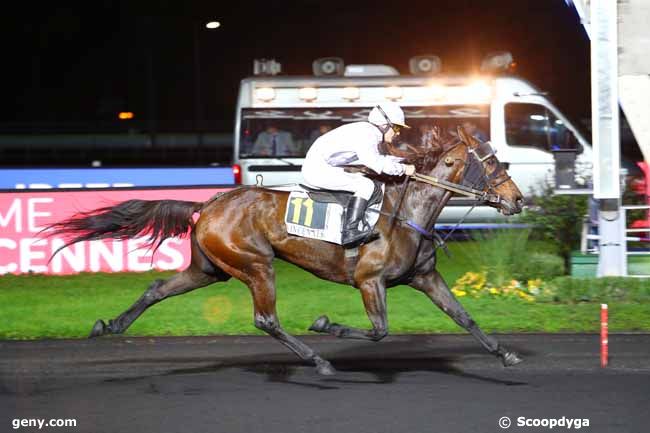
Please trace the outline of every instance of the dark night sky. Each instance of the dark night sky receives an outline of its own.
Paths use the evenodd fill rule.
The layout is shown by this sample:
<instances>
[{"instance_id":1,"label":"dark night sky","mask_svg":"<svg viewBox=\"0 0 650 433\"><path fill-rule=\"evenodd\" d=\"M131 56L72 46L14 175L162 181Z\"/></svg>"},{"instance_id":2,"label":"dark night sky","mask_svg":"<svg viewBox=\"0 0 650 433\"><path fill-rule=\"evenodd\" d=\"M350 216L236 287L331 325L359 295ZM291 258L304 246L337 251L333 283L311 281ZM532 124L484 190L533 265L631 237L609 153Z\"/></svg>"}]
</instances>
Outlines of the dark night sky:
<instances>
[{"instance_id":1,"label":"dark night sky","mask_svg":"<svg viewBox=\"0 0 650 433\"><path fill-rule=\"evenodd\" d=\"M407 73L409 56L428 53L440 55L445 72L466 72L477 69L486 51L511 50L518 64L518 74L551 93L554 102L573 119L589 117L589 42L575 12L562 0L428 1L269 1L151 2L94 0L81 2L48 2L23 5L1 17L3 38L3 99L0 124L15 130L35 124L51 124L65 130L70 125L117 125L114 114L121 109L136 112L135 128L146 128L149 97L156 95L154 116L161 131L189 131L193 126L194 84L192 27L202 19L219 19L222 23L220 30L200 32L200 56L207 131L227 132L232 130L238 81L252 72L253 58L275 58L282 63L285 74L311 73L311 60L325 56L340 56L348 63L385 63L394 65L403 73ZM153 82L149 81L148 64L152 65Z\"/></svg>"}]
</instances>

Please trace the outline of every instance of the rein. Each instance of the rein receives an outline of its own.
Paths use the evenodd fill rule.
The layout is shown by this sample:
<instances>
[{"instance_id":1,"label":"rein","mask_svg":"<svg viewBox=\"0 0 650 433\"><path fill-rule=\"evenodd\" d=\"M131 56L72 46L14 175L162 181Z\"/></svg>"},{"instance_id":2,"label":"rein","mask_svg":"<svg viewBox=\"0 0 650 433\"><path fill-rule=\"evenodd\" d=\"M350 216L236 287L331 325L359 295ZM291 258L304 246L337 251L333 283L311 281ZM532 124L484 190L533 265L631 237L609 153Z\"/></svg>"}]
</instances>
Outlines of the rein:
<instances>
[{"instance_id":1,"label":"rein","mask_svg":"<svg viewBox=\"0 0 650 433\"><path fill-rule=\"evenodd\" d=\"M461 194L479 201L482 201L494 203L501 203L501 198L498 194L494 194L477 190L476 189L459 184L454 183L434 177L425 175L419 173L415 173L412 178L418 181L442 188L455 193Z\"/></svg>"}]
</instances>

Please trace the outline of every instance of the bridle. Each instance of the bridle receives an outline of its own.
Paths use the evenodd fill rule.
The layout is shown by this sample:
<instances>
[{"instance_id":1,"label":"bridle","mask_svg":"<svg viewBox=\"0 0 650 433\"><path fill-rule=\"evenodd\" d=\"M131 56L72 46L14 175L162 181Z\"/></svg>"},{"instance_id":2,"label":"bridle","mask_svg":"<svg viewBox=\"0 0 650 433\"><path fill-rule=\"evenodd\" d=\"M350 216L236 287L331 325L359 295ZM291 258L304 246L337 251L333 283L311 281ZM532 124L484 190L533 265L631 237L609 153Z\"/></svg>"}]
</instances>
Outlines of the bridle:
<instances>
[{"instance_id":1,"label":"bridle","mask_svg":"<svg viewBox=\"0 0 650 433\"><path fill-rule=\"evenodd\" d=\"M496 158L496 154L489 141L480 143L476 148L472 148L458 138L453 144L452 149L460 144L464 144L469 148L462 182L460 184L430 176L416 173L410 177L406 177L400 189L399 197L390 214L379 211L374 211L389 217L389 226L392 230L394 221L397 220L408 226L436 244L434 251L441 247L448 253L445 246L446 241L451 235L462 223L479 202L487 202L499 205L503 200L495 189L505 182L511 179L507 174L500 180L498 175L504 167ZM457 193L475 199L474 203L443 240L432 228L422 227L415 222L398 217L397 215L405 194L408 184L411 179L444 189L453 193ZM491 160L496 161L497 165L490 175L487 175L485 165ZM434 222L441 209L440 205L434 213L432 218ZM430 221L426 226L430 226L434 223Z\"/></svg>"},{"instance_id":2,"label":"bridle","mask_svg":"<svg viewBox=\"0 0 650 433\"><path fill-rule=\"evenodd\" d=\"M512 178L501 168L506 168L496 159L496 154L489 141L482 142L474 149L458 138L454 143L452 149L462 143L468 147L468 156L469 161L465 160L465 167L463 181L459 184L417 173L404 181L397 203L389 217L389 225L392 229L394 218L399 220L435 244L433 255L438 248L442 248L449 257L450 255L445 243L457 228L462 224L465 219L480 202L499 204L504 200L496 192L496 188ZM443 239L435 230L422 227L413 221L395 217L400 206L410 179L418 181L442 188L453 193L464 195L477 200ZM487 175L485 164L491 160L496 161L497 165L490 175ZM432 226L442 208L438 206L427 226ZM506 175L499 180L498 174L503 171Z\"/></svg>"},{"instance_id":3,"label":"bridle","mask_svg":"<svg viewBox=\"0 0 650 433\"><path fill-rule=\"evenodd\" d=\"M467 196L481 202L486 202L498 204L504 200L500 196L495 189L512 178L507 174L499 178L501 172L505 172L503 164L496 159L496 154L489 141L484 142L480 142L479 146L472 148L458 138L454 144L453 148L462 143L468 147L468 153L463 175L463 179L460 184L417 173L411 177L415 180L442 188L452 192ZM494 161L497 165L488 176L486 166L490 161Z\"/></svg>"}]
</instances>

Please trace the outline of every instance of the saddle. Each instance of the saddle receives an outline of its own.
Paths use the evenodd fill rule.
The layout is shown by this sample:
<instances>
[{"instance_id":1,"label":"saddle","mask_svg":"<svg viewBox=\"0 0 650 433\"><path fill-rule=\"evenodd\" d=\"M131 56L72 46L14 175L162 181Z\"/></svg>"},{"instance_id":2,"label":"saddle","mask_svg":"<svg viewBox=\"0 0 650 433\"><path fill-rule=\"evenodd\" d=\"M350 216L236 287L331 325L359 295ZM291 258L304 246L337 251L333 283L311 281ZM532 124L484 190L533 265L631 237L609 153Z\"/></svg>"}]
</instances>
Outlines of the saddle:
<instances>
[{"instance_id":1,"label":"saddle","mask_svg":"<svg viewBox=\"0 0 650 433\"><path fill-rule=\"evenodd\" d=\"M311 187L304 184L299 184L300 187L304 189L307 194L314 202L329 203L335 203L340 205L345 209L354 193L340 190L333 190ZM373 193L367 205L369 207L381 202L383 198L383 192L382 183L373 179L374 188Z\"/></svg>"}]
</instances>

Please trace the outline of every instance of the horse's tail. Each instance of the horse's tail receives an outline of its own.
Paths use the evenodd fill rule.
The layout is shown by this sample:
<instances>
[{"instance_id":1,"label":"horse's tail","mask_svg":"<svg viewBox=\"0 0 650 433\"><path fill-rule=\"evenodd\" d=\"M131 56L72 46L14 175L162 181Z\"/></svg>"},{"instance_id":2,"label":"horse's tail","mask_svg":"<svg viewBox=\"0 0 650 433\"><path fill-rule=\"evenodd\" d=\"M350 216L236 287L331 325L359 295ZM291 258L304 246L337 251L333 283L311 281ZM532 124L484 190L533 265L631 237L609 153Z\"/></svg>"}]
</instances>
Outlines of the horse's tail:
<instances>
[{"instance_id":1,"label":"horse's tail","mask_svg":"<svg viewBox=\"0 0 650 433\"><path fill-rule=\"evenodd\" d=\"M124 240L140 236L148 235L148 242L146 246L153 247L155 251L166 238L177 236L183 237L188 234L188 229L193 228L194 224L192 217L193 213L200 211L204 203L173 200L163 200L151 201L134 199L123 202L113 206L105 207L86 212L79 213L66 220L58 222L47 227L43 231L46 236L62 235L67 239L65 244L53 253L52 257L64 248L78 242L111 238L115 239Z\"/></svg>"}]
</instances>

